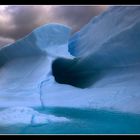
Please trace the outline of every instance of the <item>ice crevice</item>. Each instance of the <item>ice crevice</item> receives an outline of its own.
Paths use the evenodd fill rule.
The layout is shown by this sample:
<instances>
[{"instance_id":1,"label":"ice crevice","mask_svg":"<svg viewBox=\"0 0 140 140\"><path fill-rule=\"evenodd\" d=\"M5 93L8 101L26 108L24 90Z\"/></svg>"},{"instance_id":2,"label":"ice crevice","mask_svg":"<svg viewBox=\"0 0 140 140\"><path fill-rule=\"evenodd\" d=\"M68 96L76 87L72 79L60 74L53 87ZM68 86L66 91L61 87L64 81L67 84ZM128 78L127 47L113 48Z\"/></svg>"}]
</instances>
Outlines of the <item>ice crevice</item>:
<instances>
[{"instance_id":1,"label":"ice crevice","mask_svg":"<svg viewBox=\"0 0 140 140\"><path fill-rule=\"evenodd\" d=\"M39 91L40 99L41 107L44 108L44 105L42 97L42 93L41 89L43 85L43 83L47 80L43 81L45 80L41 81L40 85L39 86Z\"/></svg>"},{"instance_id":2,"label":"ice crevice","mask_svg":"<svg viewBox=\"0 0 140 140\"><path fill-rule=\"evenodd\" d=\"M44 108L45 106L43 102L43 91L42 90L44 84L46 84L44 83L48 81L48 79L44 79L46 80L41 81L39 85L39 91L40 99L41 107Z\"/></svg>"}]
</instances>

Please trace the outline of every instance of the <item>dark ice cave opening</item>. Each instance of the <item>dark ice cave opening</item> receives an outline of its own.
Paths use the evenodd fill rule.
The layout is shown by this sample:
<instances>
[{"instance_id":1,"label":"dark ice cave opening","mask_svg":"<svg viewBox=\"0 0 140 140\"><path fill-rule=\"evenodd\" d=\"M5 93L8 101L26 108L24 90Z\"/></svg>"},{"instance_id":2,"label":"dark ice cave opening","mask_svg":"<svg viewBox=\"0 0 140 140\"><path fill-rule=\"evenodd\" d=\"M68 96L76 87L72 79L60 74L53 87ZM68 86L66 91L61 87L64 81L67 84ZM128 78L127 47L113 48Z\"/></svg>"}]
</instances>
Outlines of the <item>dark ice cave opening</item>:
<instances>
[{"instance_id":1,"label":"dark ice cave opening","mask_svg":"<svg viewBox=\"0 0 140 140\"><path fill-rule=\"evenodd\" d=\"M99 72L98 70L94 71L93 70L91 71L89 66L86 65L81 63L81 64L78 63L78 59L69 59L61 58L57 58L57 59L53 61L52 66L52 71L53 75L55 78L56 82L63 84L67 84L80 88L86 88L90 86L95 82L97 81L100 76Z\"/></svg>"}]
</instances>

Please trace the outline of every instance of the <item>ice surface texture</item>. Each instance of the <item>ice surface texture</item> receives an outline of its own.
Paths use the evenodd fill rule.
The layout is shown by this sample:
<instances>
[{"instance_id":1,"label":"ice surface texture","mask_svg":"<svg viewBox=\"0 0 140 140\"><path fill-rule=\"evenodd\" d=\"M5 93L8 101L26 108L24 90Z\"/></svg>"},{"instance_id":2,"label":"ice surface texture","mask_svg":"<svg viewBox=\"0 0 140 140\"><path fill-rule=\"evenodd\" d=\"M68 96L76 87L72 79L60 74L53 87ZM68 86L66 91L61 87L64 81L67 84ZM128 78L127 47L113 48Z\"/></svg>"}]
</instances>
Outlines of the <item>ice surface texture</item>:
<instances>
[{"instance_id":1,"label":"ice surface texture","mask_svg":"<svg viewBox=\"0 0 140 140\"><path fill-rule=\"evenodd\" d=\"M94 18L78 32L76 33L70 38L70 28L60 24L49 24L41 26L25 37L10 45L3 47L0 51L0 107L23 106L29 107L34 106L48 107L49 106L83 108L101 108L134 113L140 113L140 89L139 85L140 81L140 37L140 6L115 6L110 8L100 15Z\"/></svg>"},{"instance_id":2,"label":"ice surface texture","mask_svg":"<svg viewBox=\"0 0 140 140\"><path fill-rule=\"evenodd\" d=\"M53 115L49 115L40 113L36 111L31 108L27 107L13 107L11 108L5 109L1 111L0 112L0 124L1 126L17 124L21 124L28 125L26 124L35 125L42 124L46 124L50 122L65 122L70 121L67 118L63 117L57 117Z\"/></svg>"},{"instance_id":3,"label":"ice surface texture","mask_svg":"<svg viewBox=\"0 0 140 140\"><path fill-rule=\"evenodd\" d=\"M0 106L4 106L24 105L22 104L29 105L35 105L39 106L43 103L40 102L40 96L41 88L40 90L41 85L46 79L47 78L49 80L51 69L51 64L53 60L57 57L63 57L63 56L67 57L71 57L67 51L68 41L70 33L70 28L67 27L59 24L49 24L38 28L24 38L19 40L13 44L10 45L2 48L0 51L0 64L1 62L0 74L1 78L0 79L0 97L1 95L0 102ZM33 102L30 101L33 100Z\"/></svg>"}]
</instances>

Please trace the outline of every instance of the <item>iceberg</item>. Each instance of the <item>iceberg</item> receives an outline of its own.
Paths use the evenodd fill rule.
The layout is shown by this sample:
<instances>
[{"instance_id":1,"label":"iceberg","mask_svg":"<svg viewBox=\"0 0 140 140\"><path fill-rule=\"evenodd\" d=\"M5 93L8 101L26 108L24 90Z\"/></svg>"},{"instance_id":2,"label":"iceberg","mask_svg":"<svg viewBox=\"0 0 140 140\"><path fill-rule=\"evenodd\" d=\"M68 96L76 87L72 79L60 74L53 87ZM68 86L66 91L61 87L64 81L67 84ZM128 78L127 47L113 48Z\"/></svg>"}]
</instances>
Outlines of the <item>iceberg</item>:
<instances>
[{"instance_id":1,"label":"iceberg","mask_svg":"<svg viewBox=\"0 0 140 140\"><path fill-rule=\"evenodd\" d=\"M72 57L66 50L67 50L68 39L70 34L70 28L67 27L59 24L48 24L50 25L45 25L38 28L31 33L25 37L10 45L6 46L3 47L0 51L0 73L1 77L0 84L0 106L2 107L6 107L18 105L40 106L41 105L40 98L40 89L42 81L46 80L46 77L48 81L51 76L51 64L53 60L57 57L64 57L64 56L69 58ZM51 44L54 43L53 45Z\"/></svg>"},{"instance_id":2,"label":"iceberg","mask_svg":"<svg viewBox=\"0 0 140 140\"><path fill-rule=\"evenodd\" d=\"M122 111L120 112L140 113L140 95L139 93L140 89L139 85L140 81L140 43L139 39L140 35L140 6L124 6L126 7L119 6L115 6L110 8L100 15L94 18L78 32L71 36L71 28L64 25L53 23L44 25L36 29L28 35L12 44L5 46L0 49L0 107L8 108L13 107L18 107L22 106L26 108L39 107L59 107L82 108L89 108L111 110ZM30 110L31 113L25 113L27 116L27 123L31 122L31 117L35 110ZM35 120L40 123L42 123L42 117L37 116ZM22 119L21 115L16 115L19 117L19 123ZM55 120L54 116L50 116L50 118ZM9 108L5 112L9 113ZM4 119L0 117L0 121Z\"/></svg>"},{"instance_id":3,"label":"iceberg","mask_svg":"<svg viewBox=\"0 0 140 140\"><path fill-rule=\"evenodd\" d=\"M94 18L78 32L76 33L70 38L68 47L71 55L75 56L74 60L60 59L56 59L52 66L54 73L55 78L57 82L62 83L66 83L79 88L69 87L63 86L64 92L60 94L64 96L61 98L58 93L52 92L52 94L48 94L44 95L44 99L46 99L46 105L48 104L58 106L66 106L86 108L97 108L102 109L122 111L123 112L140 113L139 102L140 98L139 89L140 77L139 73L140 65L140 47L139 49L140 44L139 40L140 32L140 10L139 6L115 6L110 8L100 15ZM64 74L60 74L63 69ZM53 96L58 98L53 100ZM47 103L47 98L50 99ZM57 88L59 92L59 85ZM46 88L47 91L47 85Z\"/></svg>"}]
</instances>

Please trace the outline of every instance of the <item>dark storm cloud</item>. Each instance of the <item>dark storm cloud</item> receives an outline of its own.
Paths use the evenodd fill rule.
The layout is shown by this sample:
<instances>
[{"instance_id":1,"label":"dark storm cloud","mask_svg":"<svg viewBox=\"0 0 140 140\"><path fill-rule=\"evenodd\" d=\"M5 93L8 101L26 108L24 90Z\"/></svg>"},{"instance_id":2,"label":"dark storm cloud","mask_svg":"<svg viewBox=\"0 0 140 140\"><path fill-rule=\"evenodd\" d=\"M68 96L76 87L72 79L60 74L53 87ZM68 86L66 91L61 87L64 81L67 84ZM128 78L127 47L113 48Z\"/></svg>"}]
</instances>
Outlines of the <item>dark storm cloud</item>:
<instances>
[{"instance_id":1,"label":"dark storm cloud","mask_svg":"<svg viewBox=\"0 0 140 140\"><path fill-rule=\"evenodd\" d=\"M5 10L0 10L0 38L1 38L0 42L5 41L4 38L9 38L5 40L7 41L11 41L12 39L16 40L26 35L32 31L32 30L41 25L44 24L52 22L56 22L61 23L68 25L72 27L73 31L77 31L78 30L89 21L92 17L97 15L106 9L106 7L104 6L55 6L47 5L45 6L9 6L4 9Z\"/></svg>"}]
</instances>

